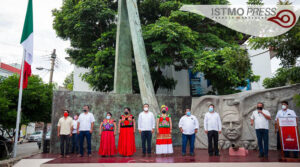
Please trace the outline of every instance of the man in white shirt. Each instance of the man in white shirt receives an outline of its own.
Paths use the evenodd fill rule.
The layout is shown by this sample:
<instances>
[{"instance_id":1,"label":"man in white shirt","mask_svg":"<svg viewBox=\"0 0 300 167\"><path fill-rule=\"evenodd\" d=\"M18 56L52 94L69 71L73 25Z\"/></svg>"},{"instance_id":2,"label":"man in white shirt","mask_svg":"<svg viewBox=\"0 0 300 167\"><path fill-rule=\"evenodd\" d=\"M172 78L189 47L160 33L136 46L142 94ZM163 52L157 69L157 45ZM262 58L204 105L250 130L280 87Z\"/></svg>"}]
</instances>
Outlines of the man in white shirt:
<instances>
[{"instance_id":1,"label":"man in white shirt","mask_svg":"<svg viewBox=\"0 0 300 167\"><path fill-rule=\"evenodd\" d=\"M194 156L194 147L195 137L195 133L197 133L199 128L199 124L197 118L193 115L191 115L191 113L190 109L186 109L185 114L186 115L182 116L179 122L179 127L182 134L182 156L185 156L186 154L186 147L188 140L190 144L190 155L193 156Z\"/></svg>"},{"instance_id":2,"label":"man in white shirt","mask_svg":"<svg viewBox=\"0 0 300 167\"><path fill-rule=\"evenodd\" d=\"M73 126L72 125L73 120L70 116L69 118L69 112L68 110L64 110L63 113L64 114L63 117L60 118L57 125L57 135L60 139L60 143L61 153L60 157L65 157L63 156L69 157L69 148L70 138L72 135Z\"/></svg>"},{"instance_id":3,"label":"man in white shirt","mask_svg":"<svg viewBox=\"0 0 300 167\"><path fill-rule=\"evenodd\" d=\"M282 109L277 112L275 120L275 132L277 132L277 149L280 150L281 150L280 135L278 130L279 128L277 124L277 122L278 118L285 117L297 117L296 113L292 110L288 108L288 103L287 101L283 101L281 102L282 106L281 107ZM290 152L293 152L294 156L294 158L298 158L298 152L296 151L284 151L284 156L286 157L290 157Z\"/></svg>"},{"instance_id":4,"label":"man in white shirt","mask_svg":"<svg viewBox=\"0 0 300 167\"><path fill-rule=\"evenodd\" d=\"M204 130L208 137L208 150L209 156L213 156L213 153L215 156L219 156L218 141L219 134L221 133L222 125L221 120L219 114L214 110L214 106L215 105L211 104L207 107L209 107L209 112L206 113L204 119Z\"/></svg>"},{"instance_id":5,"label":"man in white shirt","mask_svg":"<svg viewBox=\"0 0 300 167\"><path fill-rule=\"evenodd\" d=\"M73 124L72 139L72 149L71 153L80 153L78 152L79 150L79 135L77 135L77 126L79 114L77 112L74 116L73 120Z\"/></svg>"},{"instance_id":6,"label":"man in white shirt","mask_svg":"<svg viewBox=\"0 0 300 167\"><path fill-rule=\"evenodd\" d=\"M271 120L271 116L269 112L269 111L263 109L264 105L261 101L257 105L257 110L253 111L253 112L250 118L251 120L251 124L252 126L255 125L255 127L257 139L259 150L259 155L260 159L262 157L268 158L269 142L269 120Z\"/></svg>"},{"instance_id":7,"label":"man in white shirt","mask_svg":"<svg viewBox=\"0 0 300 167\"><path fill-rule=\"evenodd\" d=\"M91 138L93 130L93 126L94 126L95 119L93 114L89 112L89 108L90 109L88 105L84 105L86 106L83 106L83 113L81 113L78 119L77 128L77 134L79 134L80 142L80 157L83 157L83 144L84 138L85 136L87 141L88 157L91 157Z\"/></svg>"},{"instance_id":8,"label":"man in white shirt","mask_svg":"<svg viewBox=\"0 0 300 167\"><path fill-rule=\"evenodd\" d=\"M146 153L146 141L147 143L147 152L150 156L151 154L151 147L152 133L154 132L155 128L155 119L153 113L149 111L149 104L144 104L143 107L143 112L140 113L138 119L138 128L139 132L141 135L142 143L142 147L143 155L147 154Z\"/></svg>"}]
</instances>

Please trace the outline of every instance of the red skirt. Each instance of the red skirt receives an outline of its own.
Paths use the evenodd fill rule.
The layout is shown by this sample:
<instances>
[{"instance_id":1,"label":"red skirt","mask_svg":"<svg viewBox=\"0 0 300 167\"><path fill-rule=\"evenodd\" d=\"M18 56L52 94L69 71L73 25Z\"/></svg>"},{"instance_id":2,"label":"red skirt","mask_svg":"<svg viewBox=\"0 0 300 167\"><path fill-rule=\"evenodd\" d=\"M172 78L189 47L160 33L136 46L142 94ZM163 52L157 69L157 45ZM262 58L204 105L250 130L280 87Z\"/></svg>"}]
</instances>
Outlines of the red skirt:
<instances>
[{"instance_id":1,"label":"red skirt","mask_svg":"<svg viewBox=\"0 0 300 167\"><path fill-rule=\"evenodd\" d=\"M159 129L159 135L158 133L156 143L157 145L166 144L172 144L172 139L170 131L170 128L159 128L158 131Z\"/></svg>"},{"instance_id":2,"label":"red skirt","mask_svg":"<svg viewBox=\"0 0 300 167\"><path fill-rule=\"evenodd\" d=\"M133 127L122 128L121 126L120 131L120 132L118 144L118 148L119 154L125 156L129 156L133 155L136 151L135 140L134 131Z\"/></svg>"},{"instance_id":3,"label":"red skirt","mask_svg":"<svg viewBox=\"0 0 300 167\"><path fill-rule=\"evenodd\" d=\"M98 154L104 156L111 156L117 154L117 152L115 144L115 140L114 131L103 131L101 135L100 147L99 150Z\"/></svg>"}]
</instances>

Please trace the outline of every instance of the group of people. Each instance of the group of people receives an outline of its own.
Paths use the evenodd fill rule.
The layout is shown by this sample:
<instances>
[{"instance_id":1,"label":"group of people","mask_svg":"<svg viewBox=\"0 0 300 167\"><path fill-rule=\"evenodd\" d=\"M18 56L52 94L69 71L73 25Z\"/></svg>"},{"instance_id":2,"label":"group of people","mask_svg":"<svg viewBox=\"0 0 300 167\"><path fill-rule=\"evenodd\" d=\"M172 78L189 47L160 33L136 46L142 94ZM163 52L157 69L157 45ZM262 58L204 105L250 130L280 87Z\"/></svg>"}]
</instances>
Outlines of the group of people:
<instances>
[{"instance_id":1,"label":"group of people","mask_svg":"<svg viewBox=\"0 0 300 167\"><path fill-rule=\"evenodd\" d=\"M114 119L110 112L107 113L105 119L101 122L99 131L100 143L98 154L102 156L112 156L118 153L123 156L132 156L136 151L135 141L136 123L135 118L131 113L130 108L126 107L123 113L119 118L119 120ZM142 151L143 155L151 155L152 134L156 132L156 154L173 154L172 135L172 120L166 105L162 105L160 112L155 119L154 114L149 109L149 104L143 104L143 110L138 117L138 132L140 133L142 142ZM87 141L87 148L88 156L91 156L91 140L95 119L92 113L89 112L89 106L85 105L83 108L83 113L74 115L74 121L69 115L69 111L64 109L64 116L58 120L57 134L60 139L61 152L61 156L69 157L69 151L70 139L72 139L72 153L79 153L78 155L82 157L83 155L83 149L84 137ZM268 157L268 137L269 121L271 118L269 111L265 110L263 103L259 102L257 105L257 109L251 114L251 125L255 125L256 132L259 151L259 157ZM219 135L222 131L222 122L219 114L215 110L215 106L210 104L204 118L204 131L207 135L208 141L208 150L209 156L219 156L218 141ZM192 157L194 154L194 149L195 135L199 129L199 124L197 118L193 115L191 113L190 109L186 109L184 117L183 115L179 122L179 128L182 135L182 155L185 156L187 143L189 142L190 148L189 152ZM284 101L282 104L282 110L278 111L275 120L279 117L296 116L295 111L288 109L288 102ZM115 136L119 134L118 147L115 146ZM285 155L288 156L289 152L285 152ZM293 156L298 156L296 151Z\"/></svg>"},{"instance_id":2,"label":"group of people","mask_svg":"<svg viewBox=\"0 0 300 167\"><path fill-rule=\"evenodd\" d=\"M254 125L256 133L258 146L259 148L259 157L268 157L269 143L269 122L271 119L271 115L269 111L264 109L264 104L260 101L257 105L257 109L252 113L251 118L251 123L252 127ZM281 110L278 111L275 118L275 133L277 133L277 150L281 150L280 138L279 131L279 127L277 123L278 118L291 117L297 117L294 111L288 108L288 102L286 101L282 101L281 104ZM284 156L286 157L290 157L290 153L293 152L293 158L298 158L298 152L296 151L284 151Z\"/></svg>"}]
</instances>

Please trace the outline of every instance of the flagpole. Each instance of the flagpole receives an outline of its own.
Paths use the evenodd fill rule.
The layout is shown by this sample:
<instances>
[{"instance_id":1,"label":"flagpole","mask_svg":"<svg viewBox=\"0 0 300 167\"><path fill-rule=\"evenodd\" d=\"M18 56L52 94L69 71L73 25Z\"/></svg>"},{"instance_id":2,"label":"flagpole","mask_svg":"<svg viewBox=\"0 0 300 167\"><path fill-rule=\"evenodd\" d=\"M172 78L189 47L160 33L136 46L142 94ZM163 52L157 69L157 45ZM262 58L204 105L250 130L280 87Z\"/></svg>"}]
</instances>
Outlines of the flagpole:
<instances>
[{"instance_id":1,"label":"flagpole","mask_svg":"<svg viewBox=\"0 0 300 167\"><path fill-rule=\"evenodd\" d=\"M23 88L24 72L24 62L26 54L26 50L24 49L23 49L23 53L21 69L20 81L19 92L18 103L17 114L16 127L14 143L13 152L13 158L17 157L16 156L17 150L17 146L19 134L19 127L21 116L21 110L22 98Z\"/></svg>"}]
</instances>

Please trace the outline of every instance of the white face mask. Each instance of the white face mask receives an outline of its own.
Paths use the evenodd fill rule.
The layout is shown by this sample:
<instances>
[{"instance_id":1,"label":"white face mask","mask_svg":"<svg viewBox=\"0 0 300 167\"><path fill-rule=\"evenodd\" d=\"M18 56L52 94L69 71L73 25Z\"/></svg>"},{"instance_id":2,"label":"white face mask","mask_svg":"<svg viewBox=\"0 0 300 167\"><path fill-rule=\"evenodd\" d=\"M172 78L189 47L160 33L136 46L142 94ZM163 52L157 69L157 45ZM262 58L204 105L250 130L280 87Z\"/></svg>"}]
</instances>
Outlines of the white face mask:
<instances>
[{"instance_id":1,"label":"white face mask","mask_svg":"<svg viewBox=\"0 0 300 167\"><path fill-rule=\"evenodd\" d=\"M286 105L282 105L282 109L284 110L288 107Z\"/></svg>"},{"instance_id":2,"label":"white face mask","mask_svg":"<svg viewBox=\"0 0 300 167\"><path fill-rule=\"evenodd\" d=\"M112 117L110 116L106 116L106 119L110 119Z\"/></svg>"},{"instance_id":3,"label":"white face mask","mask_svg":"<svg viewBox=\"0 0 300 167\"><path fill-rule=\"evenodd\" d=\"M148 111L148 107L146 107L145 106L144 111Z\"/></svg>"}]
</instances>

